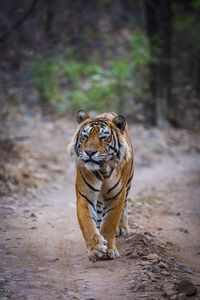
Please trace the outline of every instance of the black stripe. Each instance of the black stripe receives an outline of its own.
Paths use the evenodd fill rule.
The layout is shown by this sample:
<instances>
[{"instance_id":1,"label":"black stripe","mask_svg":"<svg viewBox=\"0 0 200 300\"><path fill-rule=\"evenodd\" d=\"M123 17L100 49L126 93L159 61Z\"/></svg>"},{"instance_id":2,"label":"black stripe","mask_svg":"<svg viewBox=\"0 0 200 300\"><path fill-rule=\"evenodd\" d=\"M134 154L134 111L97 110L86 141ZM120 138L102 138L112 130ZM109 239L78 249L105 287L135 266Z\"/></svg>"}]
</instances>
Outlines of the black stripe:
<instances>
[{"instance_id":1,"label":"black stripe","mask_svg":"<svg viewBox=\"0 0 200 300\"><path fill-rule=\"evenodd\" d=\"M78 143L78 139L79 137L77 135L75 146L74 148L78 157L79 153L78 152L78 146L77 148Z\"/></svg>"},{"instance_id":2,"label":"black stripe","mask_svg":"<svg viewBox=\"0 0 200 300\"><path fill-rule=\"evenodd\" d=\"M116 184L108 190L107 194L108 194L114 189L117 187L121 179L121 177L120 177Z\"/></svg>"},{"instance_id":3,"label":"black stripe","mask_svg":"<svg viewBox=\"0 0 200 300\"><path fill-rule=\"evenodd\" d=\"M119 151L112 146L113 145L108 145L108 147L112 150L117 153Z\"/></svg>"},{"instance_id":4,"label":"black stripe","mask_svg":"<svg viewBox=\"0 0 200 300\"><path fill-rule=\"evenodd\" d=\"M118 134L115 132L115 136L113 132L114 147L114 150L118 158L120 159L120 146ZM118 145L118 149L117 147Z\"/></svg>"},{"instance_id":5,"label":"black stripe","mask_svg":"<svg viewBox=\"0 0 200 300\"><path fill-rule=\"evenodd\" d=\"M87 182L83 175L81 171L80 171L82 178L86 184L89 188L96 192L100 192L100 190L99 189L95 189L92 185Z\"/></svg>"},{"instance_id":6,"label":"black stripe","mask_svg":"<svg viewBox=\"0 0 200 300\"><path fill-rule=\"evenodd\" d=\"M92 219L93 219L96 224L97 222L97 221L93 216Z\"/></svg>"},{"instance_id":7,"label":"black stripe","mask_svg":"<svg viewBox=\"0 0 200 300\"><path fill-rule=\"evenodd\" d=\"M104 177L103 179L101 176L97 171L93 171L93 174L101 181L103 181Z\"/></svg>"},{"instance_id":8,"label":"black stripe","mask_svg":"<svg viewBox=\"0 0 200 300\"><path fill-rule=\"evenodd\" d=\"M128 195L129 191L131 187L131 184L127 189L126 194L126 198Z\"/></svg>"},{"instance_id":9,"label":"black stripe","mask_svg":"<svg viewBox=\"0 0 200 300\"><path fill-rule=\"evenodd\" d=\"M124 189L124 185L121 190L114 196L106 199L104 199L104 201L108 201L113 199L117 197L122 191Z\"/></svg>"},{"instance_id":10,"label":"black stripe","mask_svg":"<svg viewBox=\"0 0 200 300\"><path fill-rule=\"evenodd\" d=\"M97 214L101 214L102 212L102 210L97 210Z\"/></svg>"},{"instance_id":11,"label":"black stripe","mask_svg":"<svg viewBox=\"0 0 200 300\"><path fill-rule=\"evenodd\" d=\"M118 159L120 159L120 151L121 145L119 137L117 132L116 131L117 141L118 145L117 154Z\"/></svg>"},{"instance_id":12,"label":"black stripe","mask_svg":"<svg viewBox=\"0 0 200 300\"><path fill-rule=\"evenodd\" d=\"M87 200L90 205L92 206L95 211L96 211L96 209L93 202L86 197L85 195L80 192L76 184L76 188L78 192L83 198Z\"/></svg>"},{"instance_id":13,"label":"black stripe","mask_svg":"<svg viewBox=\"0 0 200 300\"><path fill-rule=\"evenodd\" d=\"M93 121L89 124L92 125L94 125L92 126L96 125L104 127L107 127L108 125L105 121L101 119L98 119Z\"/></svg>"},{"instance_id":14,"label":"black stripe","mask_svg":"<svg viewBox=\"0 0 200 300\"><path fill-rule=\"evenodd\" d=\"M116 151L116 150L112 145L108 145L108 147L112 150Z\"/></svg>"},{"instance_id":15,"label":"black stripe","mask_svg":"<svg viewBox=\"0 0 200 300\"><path fill-rule=\"evenodd\" d=\"M126 186L128 186L132 179L134 174L132 172L132 174L129 179Z\"/></svg>"},{"instance_id":16,"label":"black stripe","mask_svg":"<svg viewBox=\"0 0 200 300\"><path fill-rule=\"evenodd\" d=\"M113 130L111 130L111 132L113 139L114 144L113 148L116 149L116 141Z\"/></svg>"},{"instance_id":17,"label":"black stripe","mask_svg":"<svg viewBox=\"0 0 200 300\"><path fill-rule=\"evenodd\" d=\"M108 190L107 194L108 194L114 189L117 187L120 181L125 170L125 168L124 168L121 174L119 179L115 185Z\"/></svg>"},{"instance_id":18,"label":"black stripe","mask_svg":"<svg viewBox=\"0 0 200 300\"><path fill-rule=\"evenodd\" d=\"M102 217L103 217L109 212L113 209L115 209L113 208L115 207L111 208L106 212L103 214L102 213Z\"/></svg>"}]
</instances>

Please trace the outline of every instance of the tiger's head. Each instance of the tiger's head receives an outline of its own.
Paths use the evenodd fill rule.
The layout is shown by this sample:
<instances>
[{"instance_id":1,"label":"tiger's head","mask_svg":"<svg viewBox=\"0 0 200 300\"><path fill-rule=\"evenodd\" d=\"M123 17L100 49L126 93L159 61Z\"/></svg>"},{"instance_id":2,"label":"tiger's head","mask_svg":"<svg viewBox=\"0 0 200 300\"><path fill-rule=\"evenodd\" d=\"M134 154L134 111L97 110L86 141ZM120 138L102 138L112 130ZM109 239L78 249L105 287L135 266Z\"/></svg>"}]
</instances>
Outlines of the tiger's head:
<instances>
[{"instance_id":1,"label":"tiger's head","mask_svg":"<svg viewBox=\"0 0 200 300\"><path fill-rule=\"evenodd\" d=\"M89 170L98 170L109 164L113 166L122 161L127 155L130 151L129 146L126 140L126 132L127 128L126 122L123 116L112 113L106 113L98 116L92 119L86 112L82 111L78 111L77 116L77 120L80 125L79 126L75 134L69 147L70 152L76 156L77 163L82 166Z\"/></svg>"}]
</instances>

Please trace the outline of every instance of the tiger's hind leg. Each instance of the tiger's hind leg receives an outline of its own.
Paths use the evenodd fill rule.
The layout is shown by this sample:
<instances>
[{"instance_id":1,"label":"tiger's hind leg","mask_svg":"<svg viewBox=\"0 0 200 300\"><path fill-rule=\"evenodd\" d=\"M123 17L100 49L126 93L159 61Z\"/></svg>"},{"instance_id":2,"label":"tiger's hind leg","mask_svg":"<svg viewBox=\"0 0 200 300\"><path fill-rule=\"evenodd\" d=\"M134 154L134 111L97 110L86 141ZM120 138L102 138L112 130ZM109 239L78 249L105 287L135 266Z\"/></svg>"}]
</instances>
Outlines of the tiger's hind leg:
<instances>
[{"instance_id":1,"label":"tiger's hind leg","mask_svg":"<svg viewBox=\"0 0 200 300\"><path fill-rule=\"evenodd\" d=\"M129 230L128 221L128 203L127 203L129 199L127 198L126 198L124 206L121 217L120 222L117 229L116 234L117 237L122 236L128 236L130 232Z\"/></svg>"}]
</instances>

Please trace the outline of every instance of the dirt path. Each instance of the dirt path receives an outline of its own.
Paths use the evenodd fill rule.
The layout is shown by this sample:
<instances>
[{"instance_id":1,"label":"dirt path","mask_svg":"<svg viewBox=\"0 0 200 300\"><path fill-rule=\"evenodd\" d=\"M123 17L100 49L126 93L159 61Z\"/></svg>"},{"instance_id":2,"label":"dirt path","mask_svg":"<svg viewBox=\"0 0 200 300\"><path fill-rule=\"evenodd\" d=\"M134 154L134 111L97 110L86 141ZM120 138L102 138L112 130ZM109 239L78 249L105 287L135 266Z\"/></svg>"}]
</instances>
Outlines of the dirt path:
<instances>
[{"instance_id":1,"label":"dirt path","mask_svg":"<svg viewBox=\"0 0 200 300\"><path fill-rule=\"evenodd\" d=\"M1 257L5 256L2 264L3 274L1 281L4 285L5 299L104 299L138 299L145 297L145 293L140 294L134 293L128 288L128 284L136 273L136 277L140 271L136 262L126 257L125 252L125 240L120 239L118 243L121 254L121 258L115 261L98 262L92 265L87 259L85 245L76 221L75 204L75 197L72 185L59 189L44 189L32 196L23 197L14 202L12 198L6 200L2 210L4 221L1 225ZM141 226L145 226L153 232L157 230L161 239L163 238L173 242L182 247L181 256L196 272L200 272L199 265L199 251L200 247L198 233L200 212L199 207L199 186L196 186L197 190L190 196L190 204L184 185L195 186L198 182L199 161L194 158L179 163L177 167L172 169L173 177L169 172L174 160L155 165L149 176L150 170L145 168L139 172L135 179L135 191L136 197L148 184L148 189L156 188L160 194L168 193L170 199L161 206L157 204L154 208L150 218L143 216L137 221ZM176 182L176 186L172 190L172 177ZM168 168L168 177L164 172L164 168ZM200 284L195 275L195 284ZM173 195L177 192L178 198ZM175 197L178 201L174 203ZM182 203L178 202L183 198ZM181 191L177 190L180 186ZM189 218L191 213L193 217Z\"/></svg>"},{"instance_id":2,"label":"dirt path","mask_svg":"<svg viewBox=\"0 0 200 300\"><path fill-rule=\"evenodd\" d=\"M181 278L188 277L198 288L200 284L200 240L199 236L200 220L200 155L198 151L193 152L181 151L176 152L176 148L168 153L168 149L161 155L154 149L145 149L146 133L141 138L141 128L135 133L140 137L139 154L137 148L136 173L130 195L129 213L131 230L135 234L142 231L142 239L147 245L143 245L141 257L127 255L127 247L131 245L131 254L138 247L132 243L132 236L128 241L121 237L117 243L121 257L114 261L101 261L94 264L88 261L84 242L77 223L76 216L74 185L74 165L69 160L67 166L68 172L64 183L58 182L54 185L32 189L21 196L17 193L2 197L0 204L0 300L10 299L15 300L93 299L97 300L106 299L181 299L169 285ZM62 133L60 127L55 128L60 132L56 136L53 127L48 124L46 131L42 131L40 138L33 131L30 143L32 152L37 158L37 149L42 153L46 155L49 145L55 146L61 151L64 147L62 143L67 132ZM162 249L168 251L164 258L152 262L145 258L145 251L153 251L152 240L156 240L156 252L161 256ZM61 154L61 165L57 160L53 172L60 172L64 150ZM175 261L175 269L170 268L169 260ZM45 145L45 151L41 151L41 139ZM199 299L195 292L189 299ZM50 136L45 140L48 128L50 128ZM48 161L53 160L49 154ZM57 153L53 147L52 153ZM46 178L40 174L39 178ZM148 235L146 240L145 231ZM55 137L52 144L52 137Z\"/></svg>"},{"instance_id":3,"label":"dirt path","mask_svg":"<svg viewBox=\"0 0 200 300\"><path fill-rule=\"evenodd\" d=\"M9 213L2 237L4 261L3 266L5 274L4 280L9 284L4 287L7 296L12 299L81 299L119 299L122 297L126 299L132 299L126 287L127 283L126 278L131 268L127 262L123 258L117 261L99 262L95 264L91 264L87 258L85 245L79 230L76 218L74 200L75 198L72 189L65 188L58 191L46 190L41 195L37 195L35 199L22 199L19 207L9 206L4 207L5 210L10 208ZM31 205L27 204L30 200Z\"/></svg>"}]
</instances>

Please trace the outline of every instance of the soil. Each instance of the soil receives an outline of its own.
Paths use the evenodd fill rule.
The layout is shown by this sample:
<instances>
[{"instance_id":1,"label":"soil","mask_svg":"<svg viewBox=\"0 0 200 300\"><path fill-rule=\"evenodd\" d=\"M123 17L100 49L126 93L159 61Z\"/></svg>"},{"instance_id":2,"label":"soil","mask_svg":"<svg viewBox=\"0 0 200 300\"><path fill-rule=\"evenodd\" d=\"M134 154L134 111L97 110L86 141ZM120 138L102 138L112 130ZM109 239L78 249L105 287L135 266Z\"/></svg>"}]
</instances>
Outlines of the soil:
<instances>
[{"instance_id":1,"label":"soil","mask_svg":"<svg viewBox=\"0 0 200 300\"><path fill-rule=\"evenodd\" d=\"M13 111L9 108L9 114L4 113L3 123L7 130L2 130L0 147L1 157L0 187L1 191L0 210L0 299L26 300L55 299L137 299L199 299L200 274L200 171L200 141L198 133L172 129L160 130L153 128L146 129L141 126L130 126L135 152L135 175L129 197L129 220L131 232L130 237L117 239L118 249L121 255L119 259L92 263L88 261L85 244L77 222L74 186L75 164L67 154L67 145L76 127L75 122L65 119L43 118L39 112Z\"/></svg>"}]
</instances>

